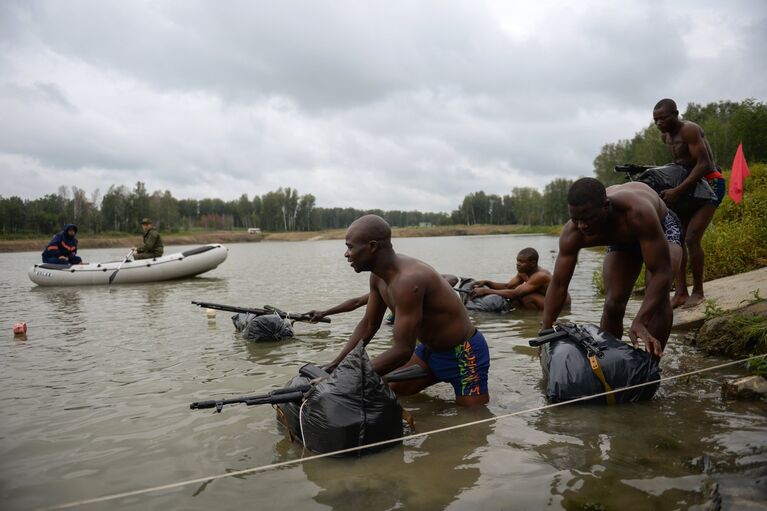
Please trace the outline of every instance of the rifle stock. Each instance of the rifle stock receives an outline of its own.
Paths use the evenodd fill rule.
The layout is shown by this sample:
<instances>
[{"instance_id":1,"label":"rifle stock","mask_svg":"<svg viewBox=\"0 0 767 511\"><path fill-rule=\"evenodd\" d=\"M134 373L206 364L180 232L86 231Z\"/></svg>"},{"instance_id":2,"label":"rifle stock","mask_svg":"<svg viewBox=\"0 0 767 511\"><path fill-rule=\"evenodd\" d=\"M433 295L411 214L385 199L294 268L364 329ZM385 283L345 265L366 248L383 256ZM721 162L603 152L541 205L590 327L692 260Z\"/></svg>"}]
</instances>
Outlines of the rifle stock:
<instances>
[{"instance_id":1,"label":"rifle stock","mask_svg":"<svg viewBox=\"0 0 767 511\"><path fill-rule=\"evenodd\" d=\"M538 338L529 340L528 343L531 347L538 347L549 342L566 339L569 339L583 348L588 354L592 354L599 358L604 357L604 354L597 341L595 341L589 333L577 325L566 323L557 325L556 329L548 329L542 332Z\"/></svg>"}]
</instances>

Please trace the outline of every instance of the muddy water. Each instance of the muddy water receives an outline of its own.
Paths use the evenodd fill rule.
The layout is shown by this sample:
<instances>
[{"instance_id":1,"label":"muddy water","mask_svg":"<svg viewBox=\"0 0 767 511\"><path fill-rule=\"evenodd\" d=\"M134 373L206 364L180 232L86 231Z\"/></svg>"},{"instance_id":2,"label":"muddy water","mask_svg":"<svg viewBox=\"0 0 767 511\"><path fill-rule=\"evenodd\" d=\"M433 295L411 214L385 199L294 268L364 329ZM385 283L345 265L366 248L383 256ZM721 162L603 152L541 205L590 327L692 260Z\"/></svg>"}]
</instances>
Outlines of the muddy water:
<instances>
[{"instance_id":1,"label":"muddy water","mask_svg":"<svg viewBox=\"0 0 767 511\"><path fill-rule=\"evenodd\" d=\"M187 409L190 401L267 391L290 379L302 362L328 362L346 341L362 311L334 317L331 325L296 324L296 339L276 344L250 344L236 335L226 312L211 320L191 300L260 306L269 303L294 312L326 307L366 291L366 276L355 274L344 261L342 241L230 245L229 260L205 277L169 283L101 288L36 288L26 278L26 268L39 257L37 253L0 254L0 508L32 509L300 458L302 447L289 442L269 407L231 406L221 414ZM573 406L540 411L407 442L386 451L356 459L319 460L276 470L79 507L83 509L330 509L342 510L427 509L703 509L719 500L724 509L763 509L767 494L767 413L764 404L721 402L718 390L721 380L746 374L737 366L663 384L654 401L617 407ZM491 344L491 403L481 410L457 410L451 401L452 389L444 383L403 401L420 432L543 405L538 359L525 343L538 330L538 315L514 312L507 315L473 315ZM544 235L395 239L396 250L424 259L441 272L501 280L508 278L517 250L530 245L539 249L542 265L551 268L557 240ZM573 302L569 319L598 322L601 305L591 285L592 272L602 264L600 254L587 252L581 256L572 287ZM662 365L665 376L713 365L722 360L703 356L672 338ZM389 346L391 328L383 327L369 349L375 354ZM120 259L121 249L84 252L88 260ZM26 340L13 339L11 324L25 319L30 329ZM639 304L632 301L627 315L632 316Z\"/></svg>"}]
</instances>

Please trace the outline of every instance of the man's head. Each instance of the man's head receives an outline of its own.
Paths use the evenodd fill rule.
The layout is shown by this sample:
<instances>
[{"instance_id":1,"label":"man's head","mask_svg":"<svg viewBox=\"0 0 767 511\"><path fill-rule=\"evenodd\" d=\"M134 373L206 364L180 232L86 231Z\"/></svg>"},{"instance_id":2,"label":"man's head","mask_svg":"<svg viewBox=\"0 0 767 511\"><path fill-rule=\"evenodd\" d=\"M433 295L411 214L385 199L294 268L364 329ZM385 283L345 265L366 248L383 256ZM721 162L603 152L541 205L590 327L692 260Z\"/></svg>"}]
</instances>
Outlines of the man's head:
<instances>
[{"instance_id":1,"label":"man's head","mask_svg":"<svg viewBox=\"0 0 767 511\"><path fill-rule=\"evenodd\" d=\"M147 218L143 218L141 222L142 228L145 232L151 229L153 225L151 219Z\"/></svg>"},{"instance_id":2,"label":"man's head","mask_svg":"<svg viewBox=\"0 0 767 511\"><path fill-rule=\"evenodd\" d=\"M655 106L653 110L653 119L655 124L662 133L669 133L678 123L678 109L674 100L666 98L659 101Z\"/></svg>"},{"instance_id":3,"label":"man's head","mask_svg":"<svg viewBox=\"0 0 767 511\"><path fill-rule=\"evenodd\" d=\"M517 271L521 273L528 273L532 272L537 268L539 256L537 251L533 248L529 247L523 249L517 254L516 263Z\"/></svg>"},{"instance_id":4,"label":"man's head","mask_svg":"<svg viewBox=\"0 0 767 511\"><path fill-rule=\"evenodd\" d=\"M64 230L65 232L67 237L72 238L76 237L77 230L78 230L76 225L72 224L66 224Z\"/></svg>"},{"instance_id":5,"label":"man's head","mask_svg":"<svg viewBox=\"0 0 767 511\"><path fill-rule=\"evenodd\" d=\"M376 262L381 255L392 251L390 226L384 219L376 215L365 215L352 223L347 230L345 242L347 249L344 255L356 272L369 271L373 270Z\"/></svg>"},{"instance_id":6,"label":"man's head","mask_svg":"<svg viewBox=\"0 0 767 511\"><path fill-rule=\"evenodd\" d=\"M568 191L568 209L571 220L580 231L587 235L592 235L601 230L606 224L608 219L609 205L604 185L598 179L586 177L576 180Z\"/></svg>"}]
</instances>

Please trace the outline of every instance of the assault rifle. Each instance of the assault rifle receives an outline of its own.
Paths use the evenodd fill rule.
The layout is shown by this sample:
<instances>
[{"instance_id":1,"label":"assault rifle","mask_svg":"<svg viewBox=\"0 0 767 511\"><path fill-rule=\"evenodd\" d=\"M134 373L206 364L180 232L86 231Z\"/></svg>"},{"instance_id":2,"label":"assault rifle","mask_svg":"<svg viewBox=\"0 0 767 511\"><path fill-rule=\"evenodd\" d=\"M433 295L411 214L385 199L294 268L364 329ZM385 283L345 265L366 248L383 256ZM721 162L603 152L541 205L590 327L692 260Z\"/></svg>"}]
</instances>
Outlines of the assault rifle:
<instances>
[{"instance_id":1,"label":"assault rifle","mask_svg":"<svg viewBox=\"0 0 767 511\"><path fill-rule=\"evenodd\" d=\"M190 404L190 409L200 409L215 408L217 413L220 413L224 405L244 403L249 406L265 404L275 404L291 402L299 402L303 399L304 393L311 389L311 383L281 388L260 395L239 397L230 399L199 401ZM327 372L315 365L311 364L306 364L299 369L299 375L303 376L311 380L320 379L329 376Z\"/></svg>"},{"instance_id":2,"label":"assault rifle","mask_svg":"<svg viewBox=\"0 0 767 511\"><path fill-rule=\"evenodd\" d=\"M593 355L599 358L603 358L604 354L598 343L591 334L580 326L569 323L558 324L555 328L548 329L541 331L538 338L527 341L531 347L538 347L544 344L554 341L569 339L584 349L588 355Z\"/></svg>"},{"instance_id":3,"label":"assault rifle","mask_svg":"<svg viewBox=\"0 0 767 511\"><path fill-rule=\"evenodd\" d=\"M274 307L267 305L265 305L263 309L259 308L250 308L204 302L192 301L191 303L200 307L211 309L233 312L253 314L259 316L261 315L276 314L283 318L299 321L311 322L310 316L303 314L288 313ZM321 318L319 322L327 323L331 322L330 318Z\"/></svg>"},{"instance_id":4,"label":"assault rifle","mask_svg":"<svg viewBox=\"0 0 767 511\"><path fill-rule=\"evenodd\" d=\"M615 172L626 173L627 175L626 177L628 181L634 181L639 175L653 167L651 166L640 165L632 164L624 164L620 165L615 165L614 168Z\"/></svg>"}]
</instances>

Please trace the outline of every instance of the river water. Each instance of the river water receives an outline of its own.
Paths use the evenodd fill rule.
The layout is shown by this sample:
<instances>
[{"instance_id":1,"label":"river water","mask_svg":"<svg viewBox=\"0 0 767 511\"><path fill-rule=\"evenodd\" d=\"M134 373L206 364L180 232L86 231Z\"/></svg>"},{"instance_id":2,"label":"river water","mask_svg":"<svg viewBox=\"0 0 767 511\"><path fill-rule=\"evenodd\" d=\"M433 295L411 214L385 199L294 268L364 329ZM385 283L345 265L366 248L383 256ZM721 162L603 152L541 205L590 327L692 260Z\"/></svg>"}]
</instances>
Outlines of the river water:
<instances>
[{"instance_id":1,"label":"river water","mask_svg":"<svg viewBox=\"0 0 767 511\"><path fill-rule=\"evenodd\" d=\"M40 257L37 253L0 254L0 508L33 509L250 468L302 457L302 446L289 442L271 407L229 406L220 414L188 410L190 401L266 392L286 382L304 362L329 362L349 337L363 310L333 317L332 325L295 323L296 338L278 343L250 344L235 333L227 312L211 320L191 300L254 306L269 304L294 312L327 307L367 291L367 275L354 273L343 257L343 241L230 244L228 261L202 277L167 283L84 288L38 288L28 281L25 270ZM767 498L767 411L763 403L723 402L718 395L721 381L747 374L739 365L664 383L652 402L614 407L576 405L543 410L413 440L381 452L350 459L321 459L274 470L76 507L80 509L237 510L241 509L364 510L653 509L709 509L720 501L723 509L764 509ZM421 432L544 405L538 359L525 341L537 333L539 315L516 311L505 315L473 314L491 346L490 404L478 410L456 409L449 384L439 384L402 402ZM504 280L513 272L516 251L529 245L538 249L543 267L552 268L557 239L543 235L394 239L395 250L423 259L443 273ZM564 318L597 323L602 306L591 285L592 271L601 266L601 253L583 252L571 286L573 305ZM662 363L664 377L722 363L682 344L674 334ZM383 326L368 348L373 355L389 346L392 328ZM124 250L104 249L83 252L85 260L118 260ZM29 322L27 340L14 338L10 327L17 321ZM632 317L639 305L633 300L626 315Z\"/></svg>"}]
</instances>

